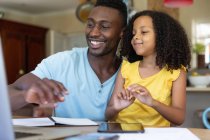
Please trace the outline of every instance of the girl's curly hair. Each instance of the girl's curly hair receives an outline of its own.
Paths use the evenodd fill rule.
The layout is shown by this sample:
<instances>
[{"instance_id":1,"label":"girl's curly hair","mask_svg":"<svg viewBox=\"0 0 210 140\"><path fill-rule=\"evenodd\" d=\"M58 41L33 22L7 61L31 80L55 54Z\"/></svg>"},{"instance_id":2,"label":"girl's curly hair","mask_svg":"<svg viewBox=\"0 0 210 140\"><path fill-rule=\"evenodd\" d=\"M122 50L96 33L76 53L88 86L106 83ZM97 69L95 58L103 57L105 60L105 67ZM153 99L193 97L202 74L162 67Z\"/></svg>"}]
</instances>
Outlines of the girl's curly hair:
<instances>
[{"instance_id":1,"label":"girl's curly hair","mask_svg":"<svg viewBox=\"0 0 210 140\"><path fill-rule=\"evenodd\" d=\"M148 16L152 18L153 25L156 38L156 54L157 52L156 60L156 64L161 68L165 67L166 66L168 70L178 69L182 67L183 66L187 68L187 69L190 68L191 55L190 51L191 45L189 42L187 35L184 29L178 21L177 21L167 14L162 12L156 11L146 10L137 13L131 18L127 27L124 32L122 39L122 47L120 51L120 55L121 57L125 57L127 58L129 62L133 62L144 59L143 58L143 57L136 54L131 44L131 41L133 36L132 32L133 28L133 24L136 19L141 16Z\"/></svg>"}]
</instances>

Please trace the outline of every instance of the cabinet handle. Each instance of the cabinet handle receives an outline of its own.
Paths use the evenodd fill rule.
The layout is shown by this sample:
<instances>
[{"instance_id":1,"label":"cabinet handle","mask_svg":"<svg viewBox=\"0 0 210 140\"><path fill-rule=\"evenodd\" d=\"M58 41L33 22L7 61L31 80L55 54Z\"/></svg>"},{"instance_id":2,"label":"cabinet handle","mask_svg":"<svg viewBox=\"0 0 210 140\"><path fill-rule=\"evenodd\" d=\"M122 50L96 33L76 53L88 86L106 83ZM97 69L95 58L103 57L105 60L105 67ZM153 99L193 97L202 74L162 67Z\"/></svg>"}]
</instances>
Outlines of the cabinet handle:
<instances>
[{"instance_id":1,"label":"cabinet handle","mask_svg":"<svg viewBox=\"0 0 210 140\"><path fill-rule=\"evenodd\" d=\"M19 71L19 75L23 75L25 73L23 69L20 69Z\"/></svg>"}]
</instances>

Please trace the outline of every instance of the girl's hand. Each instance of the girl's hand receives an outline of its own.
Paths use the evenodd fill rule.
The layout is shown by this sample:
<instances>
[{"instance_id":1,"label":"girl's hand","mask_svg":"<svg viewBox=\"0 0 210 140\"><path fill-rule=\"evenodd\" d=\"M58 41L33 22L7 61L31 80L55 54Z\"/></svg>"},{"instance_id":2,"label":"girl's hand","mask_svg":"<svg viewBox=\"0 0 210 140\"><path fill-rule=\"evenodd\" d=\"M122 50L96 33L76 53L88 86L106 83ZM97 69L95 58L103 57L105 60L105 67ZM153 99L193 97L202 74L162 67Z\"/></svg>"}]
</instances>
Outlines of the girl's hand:
<instances>
[{"instance_id":1,"label":"girl's hand","mask_svg":"<svg viewBox=\"0 0 210 140\"><path fill-rule=\"evenodd\" d=\"M153 106L154 99L153 99L148 90L144 87L138 84L132 84L134 85L130 85L127 89L130 93L132 95L136 98L141 102L144 104L145 104L151 107L152 106Z\"/></svg>"},{"instance_id":2,"label":"girl's hand","mask_svg":"<svg viewBox=\"0 0 210 140\"><path fill-rule=\"evenodd\" d=\"M131 95L129 91L124 89L119 93L118 93L117 97L117 101L115 101L115 107L117 110L121 110L129 106L134 102L135 98L133 95Z\"/></svg>"}]
</instances>

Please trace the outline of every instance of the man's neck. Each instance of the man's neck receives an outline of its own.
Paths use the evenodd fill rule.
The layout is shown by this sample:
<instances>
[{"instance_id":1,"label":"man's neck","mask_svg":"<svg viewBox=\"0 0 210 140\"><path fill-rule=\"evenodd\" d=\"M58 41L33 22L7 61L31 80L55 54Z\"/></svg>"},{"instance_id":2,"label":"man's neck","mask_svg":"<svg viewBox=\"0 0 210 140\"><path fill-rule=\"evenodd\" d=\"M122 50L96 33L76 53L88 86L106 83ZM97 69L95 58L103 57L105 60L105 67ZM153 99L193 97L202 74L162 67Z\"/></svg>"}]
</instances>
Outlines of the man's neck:
<instances>
[{"instance_id":1,"label":"man's neck","mask_svg":"<svg viewBox=\"0 0 210 140\"><path fill-rule=\"evenodd\" d=\"M116 55L112 56L97 56L99 57L91 55L88 54L88 60L90 64L90 65L97 76L101 82L102 83L103 83L114 75L118 69L121 63L121 61Z\"/></svg>"}]
</instances>

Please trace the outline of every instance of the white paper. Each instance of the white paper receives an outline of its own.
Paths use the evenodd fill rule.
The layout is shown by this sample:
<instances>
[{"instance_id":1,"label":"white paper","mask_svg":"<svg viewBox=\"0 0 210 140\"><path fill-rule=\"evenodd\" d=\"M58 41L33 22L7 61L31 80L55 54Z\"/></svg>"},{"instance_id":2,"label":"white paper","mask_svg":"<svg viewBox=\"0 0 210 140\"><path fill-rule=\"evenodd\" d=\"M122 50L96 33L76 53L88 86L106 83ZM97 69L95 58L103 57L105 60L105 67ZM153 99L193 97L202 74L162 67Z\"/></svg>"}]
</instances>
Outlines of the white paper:
<instances>
[{"instance_id":1,"label":"white paper","mask_svg":"<svg viewBox=\"0 0 210 140\"><path fill-rule=\"evenodd\" d=\"M123 134L119 134L120 137L119 140L139 140L143 139L148 140L199 140L199 138L186 128L145 128L145 133L141 133Z\"/></svg>"},{"instance_id":2,"label":"white paper","mask_svg":"<svg viewBox=\"0 0 210 140\"><path fill-rule=\"evenodd\" d=\"M47 117L45 118L23 118L13 119L13 125L30 126L51 126L56 124L48 118ZM66 118L52 117L56 122L56 123L68 125L81 126L85 126L90 125L88 126L94 125L98 125L97 123L89 119L83 118Z\"/></svg>"},{"instance_id":3,"label":"white paper","mask_svg":"<svg viewBox=\"0 0 210 140\"><path fill-rule=\"evenodd\" d=\"M56 122L57 123L58 123L69 125L73 125L80 126L87 125L85 126L89 125L91 126L94 125L99 125L97 123L89 119L83 118L64 118L56 117L52 117Z\"/></svg>"},{"instance_id":4,"label":"white paper","mask_svg":"<svg viewBox=\"0 0 210 140\"><path fill-rule=\"evenodd\" d=\"M19 118L17 119L13 119L13 125L30 126L51 126L56 124L48 118Z\"/></svg>"}]
</instances>

